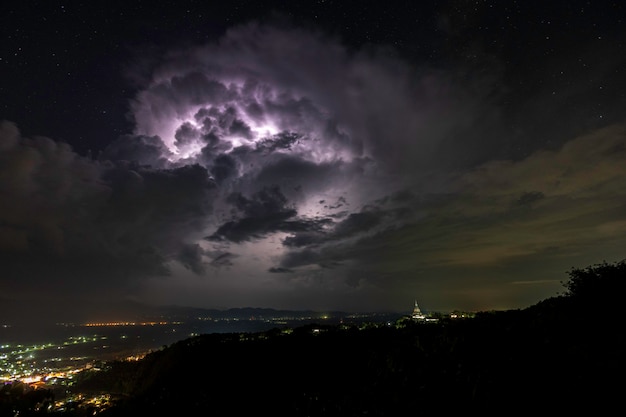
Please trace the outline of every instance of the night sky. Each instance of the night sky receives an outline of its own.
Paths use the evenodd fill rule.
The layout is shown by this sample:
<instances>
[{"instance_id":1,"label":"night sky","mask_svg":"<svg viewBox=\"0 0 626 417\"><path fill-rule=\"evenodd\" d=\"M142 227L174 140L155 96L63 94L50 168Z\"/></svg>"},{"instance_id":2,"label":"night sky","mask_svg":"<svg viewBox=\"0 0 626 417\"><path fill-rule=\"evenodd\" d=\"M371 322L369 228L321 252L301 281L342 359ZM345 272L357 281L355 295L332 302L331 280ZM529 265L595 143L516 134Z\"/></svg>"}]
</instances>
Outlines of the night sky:
<instances>
[{"instance_id":1,"label":"night sky","mask_svg":"<svg viewBox=\"0 0 626 417\"><path fill-rule=\"evenodd\" d=\"M570 268L626 258L626 8L621 1L222 1L21 1L4 2L0 9L0 298L4 317L51 317L126 302L218 308L243 307L355 311L410 311L416 298L424 311L516 309L526 307L562 292Z\"/></svg>"}]
</instances>

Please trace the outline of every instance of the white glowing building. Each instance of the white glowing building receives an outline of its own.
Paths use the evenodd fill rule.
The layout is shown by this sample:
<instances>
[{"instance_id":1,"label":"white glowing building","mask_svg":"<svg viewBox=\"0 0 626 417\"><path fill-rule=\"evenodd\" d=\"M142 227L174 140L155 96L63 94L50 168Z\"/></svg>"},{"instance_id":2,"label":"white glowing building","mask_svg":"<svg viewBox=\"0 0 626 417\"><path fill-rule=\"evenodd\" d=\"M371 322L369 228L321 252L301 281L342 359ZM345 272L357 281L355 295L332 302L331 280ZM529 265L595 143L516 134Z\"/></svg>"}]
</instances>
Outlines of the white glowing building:
<instances>
[{"instance_id":1,"label":"white glowing building","mask_svg":"<svg viewBox=\"0 0 626 417\"><path fill-rule=\"evenodd\" d=\"M412 314L411 313L411 318L415 320L424 320L427 318L426 317L422 312L416 300L415 301L414 308Z\"/></svg>"}]
</instances>

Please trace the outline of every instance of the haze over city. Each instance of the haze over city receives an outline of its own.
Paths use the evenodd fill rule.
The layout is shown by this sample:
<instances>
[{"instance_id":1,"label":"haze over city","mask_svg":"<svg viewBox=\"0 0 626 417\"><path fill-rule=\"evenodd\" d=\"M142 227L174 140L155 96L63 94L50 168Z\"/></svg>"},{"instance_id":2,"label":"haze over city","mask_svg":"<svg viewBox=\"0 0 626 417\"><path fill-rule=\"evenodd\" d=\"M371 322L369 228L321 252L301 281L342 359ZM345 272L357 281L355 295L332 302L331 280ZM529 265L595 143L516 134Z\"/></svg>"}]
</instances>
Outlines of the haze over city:
<instances>
[{"instance_id":1,"label":"haze over city","mask_svg":"<svg viewBox=\"0 0 626 417\"><path fill-rule=\"evenodd\" d=\"M251 307L324 311L411 311L416 298L425 311L521 309L559 293L570 268L623 259L626 245L626 59L623 3L606 1L529 2L449 1L359 3L327 1L263 2L22 2L2 6L0 64L0 309L6 320L118 316L130 303L218 308Z\"/></svg>"}]
</instances>

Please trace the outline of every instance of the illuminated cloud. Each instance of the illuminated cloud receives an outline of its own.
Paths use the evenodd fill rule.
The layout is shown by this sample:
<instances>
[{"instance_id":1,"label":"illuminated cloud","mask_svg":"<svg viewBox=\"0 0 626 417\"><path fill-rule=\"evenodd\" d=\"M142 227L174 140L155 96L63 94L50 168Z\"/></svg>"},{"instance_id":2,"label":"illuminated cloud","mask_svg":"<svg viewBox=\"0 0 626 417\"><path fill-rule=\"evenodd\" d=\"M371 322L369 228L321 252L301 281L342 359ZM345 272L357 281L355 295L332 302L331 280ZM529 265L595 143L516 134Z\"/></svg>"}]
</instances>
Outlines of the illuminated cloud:
<instances>
[{"instance_id":1,"label":"illuminated cloud","mask_svg":"<svg viewBox=\"0 0 626 417\"><path fill-rule=\"evenodd\" d=\"M396 209L371 210L376 201L421 181L434 170L441 169L436 158L454 159L443 146L457 132L478 123L495 85L477 95L473 84L464 88L451 74L425 69L417 73L406 63L379 50L350 51L337 40L317 32L252 23L230 29L219 42L192 48L182 49L165 56L152 71L152 76L132 102L132 111L136 124L135 135L139 138L160 138L167 148L157 164L166 159L169 166L202 165L217 184L214 210L203 246L230 245L282 236L282 245L272 259L290 259L297 256L291 252L334 242L351 242L396 225L400 218ZM467 138L467 144L454 150L456 155L472 153L471 138ZM409 221L414 213L405 210L403 221ZM147 163L156 159L138 156L138 160ZM490 84L478 80L483 87Z\"/></svg>"}]
</instances>

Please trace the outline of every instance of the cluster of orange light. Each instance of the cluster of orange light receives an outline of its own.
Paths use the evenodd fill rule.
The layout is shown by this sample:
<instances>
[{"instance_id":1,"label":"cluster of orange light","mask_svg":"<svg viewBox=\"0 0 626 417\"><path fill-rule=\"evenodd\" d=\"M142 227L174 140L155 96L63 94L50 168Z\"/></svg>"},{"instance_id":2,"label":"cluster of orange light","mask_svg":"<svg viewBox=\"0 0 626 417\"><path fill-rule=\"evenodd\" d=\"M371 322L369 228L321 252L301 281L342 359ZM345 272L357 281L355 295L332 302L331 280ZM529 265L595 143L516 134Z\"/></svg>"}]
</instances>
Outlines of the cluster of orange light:
<instances>
[{"instance_id":1,"label":"cluster of orange light","mask_svg":"<svg viewBox=\"0 0 626 417\"><path fill-rule=\"evenodd\" d=\"M133 355L129 356L125 358L125 361L131 362L134 361L138 361L144 358L147 354L148 353L141 353L143 354Z\"/></svg>"},{"instance_id":2,"label":"cluster of orange light","mask_svg":"<svg viewBox=\"0 0 626 417\"><path fill-rule=\"evenodd\" d=\"M158 322L113 322L91 323L87 323L83 326L90 327L94 327L117 326L144 326L165 325L170 323L166 321L162 321Z\"/></svg>"}]
</instances>

